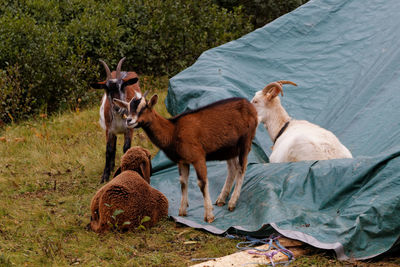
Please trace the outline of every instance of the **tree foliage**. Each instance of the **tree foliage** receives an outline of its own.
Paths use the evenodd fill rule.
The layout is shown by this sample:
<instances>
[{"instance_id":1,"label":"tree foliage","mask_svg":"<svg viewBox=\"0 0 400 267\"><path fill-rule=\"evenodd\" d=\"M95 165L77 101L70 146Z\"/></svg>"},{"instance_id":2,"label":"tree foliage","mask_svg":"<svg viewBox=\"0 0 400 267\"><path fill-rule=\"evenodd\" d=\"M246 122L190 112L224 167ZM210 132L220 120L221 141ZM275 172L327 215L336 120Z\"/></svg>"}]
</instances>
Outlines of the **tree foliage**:
<instances>
[{"instance_id":1,"label":"tree foliage","mask_svg":"<svg viewBox=\"0 0 400 267\"><path fill-rule=\"evenodd\" d=\"M97 100L96 91L89 89L89 83L97 80L103 71L97 60L103 58L113 69L122 56L128 57L122 69L155 75L173 75L192 64L203 51L237 38L251 31L253 27L239 6L228 10L217 5L210 0L199 1L189 0L132 0L128 1L120 0L103 1L89 0L0 0L0 121L7 122L31 116L40 112L47 113L76 107L80 102L81 106Z\"/></svg>"},{"instance_id":2,"label":"tree foliage","mask_svg":"<svg viewBox=\"0 0 400 267\"><path fill-rule=\"evenodd\" d=\"M307 0L215 0L215 3L222 7L226 8L230 10L238 6L243 6L245 13L252 16L252 22L256 28L261 27L273 20L289 12L303 4L309 1Z\"/></svg>"}]
</instances>

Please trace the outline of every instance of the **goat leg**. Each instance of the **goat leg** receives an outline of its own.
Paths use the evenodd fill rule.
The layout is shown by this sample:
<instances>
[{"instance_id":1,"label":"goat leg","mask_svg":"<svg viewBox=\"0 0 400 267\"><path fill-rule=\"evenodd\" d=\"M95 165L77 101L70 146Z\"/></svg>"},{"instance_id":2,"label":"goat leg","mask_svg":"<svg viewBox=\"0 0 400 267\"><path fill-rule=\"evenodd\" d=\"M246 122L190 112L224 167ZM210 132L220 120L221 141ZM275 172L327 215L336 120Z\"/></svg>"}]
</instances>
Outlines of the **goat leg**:
<instances>
[{"instance_id":1,"label":"goat leg","mask_svg":"<svg viewBox=\"0 0 400 267\"><path fill-rule=\"evenodd\" d=\"M102 177L101 182L102 183L109 181L109 177L111 172L114 168L115 163L116 145L117 138L116 135L109 133L107 136L106 155L106 161L105 166Z\"/></svg>"},{"instance_id":2,"label":"goat leg","mask_svg":"<svg viewBox=\"0 0 400 267\"><path fill-rule=\"evenodd\" d=\"M198 185L203 195L204 201L204 211L205 209L204 217L204 221L210 223L214 221L214 216L212 211L213 209L209 192L208 188L207 169L205 160L201 160L193 164L196 171L197 176L198 180Z\"/></svg>"},{"instance_id":3,"label":"goat leg","mask_svg":"<svg viewBox=\"0 0 400 267\"><path fill-rule=\"evenodd\" d=\"M240 195L241 189L243 182L247 166L247 157L249 150L250 152L249 145L248 143L247 147L243 148L240 156L239 157L238 168L236 168L236 182L234 190L228 204L228 209L229 211L233 211L236 207L236 203ZM251 139L248 141L251 142Z\"/></svg>"},{"instance_id":4,"label":"goat leg","mask_svg":"<svg viewBox=\"0 0 400 267\"><path fill-rule=\"evenodd\" d=\"M131 143L133 132L135 130L131 129L128 129L127 132L124 133L124 140L123 153L127 153L125 152L131 147Z\"/></svg>"},{"instance_id":5,"label":"goat leg","mask_svg":"<svg viewBox=\"0 0 400 267\"><path fill-rule=\"evenodd\" d=\"M188 184L189 168L189 164L179 163L178 165L180 177L181 189L181 194L182 198L181 199L181 203L179 211L179 216L186 216L187 214L188 200Z\"/></svg>"},{"instance_id":6,"label":"goat leg","mask_svg":"<svg viewBox=\"0 0 400 267\"><path fill-rule=\"evenodd\" d=\"M235 157L235 158L227 160L228 174L225 183L217 200L215 204L220 207L225 205L225 201L231 190L236 177L236 176L238 165L237 157Z\"/></svg>"}]
</instances>

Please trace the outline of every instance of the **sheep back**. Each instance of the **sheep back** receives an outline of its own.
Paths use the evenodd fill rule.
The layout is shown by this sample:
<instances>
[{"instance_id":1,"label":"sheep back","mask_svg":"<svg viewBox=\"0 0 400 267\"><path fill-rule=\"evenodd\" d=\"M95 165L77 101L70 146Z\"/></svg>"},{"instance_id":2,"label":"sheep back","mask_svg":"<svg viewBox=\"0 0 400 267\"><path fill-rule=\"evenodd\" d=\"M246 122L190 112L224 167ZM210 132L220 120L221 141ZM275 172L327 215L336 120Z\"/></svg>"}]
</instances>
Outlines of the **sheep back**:
<instances>
[{"instance_id":1,"label":"sheep back","mask_svg":"<svg viewBox=\"0 0 400 267\"><path fill-rule=\"evenodd\" d=\"M159 220L168 215L168 200L161 192L151 187L137 172L131 171L124 171L107 184L100 188L92 200L91 207L91 228L96 232L104 232L110 230L110 228L115 227L122 231L134 229L138 227L142 219L148 215L151 220L142 224L147 228L154 226ZM123 212L115 216L115 210L122 210Z\"/></svg>"}]
</instances>

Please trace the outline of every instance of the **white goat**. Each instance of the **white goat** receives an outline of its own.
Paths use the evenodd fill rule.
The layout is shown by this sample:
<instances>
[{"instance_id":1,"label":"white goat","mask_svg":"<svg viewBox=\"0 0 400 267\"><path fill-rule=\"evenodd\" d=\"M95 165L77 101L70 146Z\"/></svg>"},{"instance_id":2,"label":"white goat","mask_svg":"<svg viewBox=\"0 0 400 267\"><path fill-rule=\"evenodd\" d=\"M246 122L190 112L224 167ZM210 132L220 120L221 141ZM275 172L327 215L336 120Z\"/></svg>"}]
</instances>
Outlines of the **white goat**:
<instances>
[{"instance_id":1,"label":"white goat","mask_svg":"<svg viewBox=\"0 0 400 267\"><path fill-rule=\"evenodd\" d=\"M271 139L274 144L272 153L269 159L271 163L300 161L307 160L324 160L342 158L352 158L352 154L338 139L333 133L316 125L304 120L296 120L292 119L281 105L279 97L279 93L283 95L282 84L291 84L297 86L295 83L288 81L279 81L268 84L263 90L257 92L252 100L252 104L255 106L258 113L258 120L263 123L268 132Z\"/></svg>"}]
</instances>

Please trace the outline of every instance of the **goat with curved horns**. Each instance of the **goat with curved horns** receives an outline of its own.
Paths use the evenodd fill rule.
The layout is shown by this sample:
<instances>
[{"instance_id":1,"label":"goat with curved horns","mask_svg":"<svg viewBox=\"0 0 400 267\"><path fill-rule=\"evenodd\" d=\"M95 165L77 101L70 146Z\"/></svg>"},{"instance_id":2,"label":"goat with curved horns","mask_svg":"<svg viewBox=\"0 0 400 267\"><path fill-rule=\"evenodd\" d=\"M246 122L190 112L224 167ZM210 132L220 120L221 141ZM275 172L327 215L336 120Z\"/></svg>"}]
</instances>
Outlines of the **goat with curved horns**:
<instances>
[{"instance_id":1,"label":"goat with curved horns","mask_svg":"<svg viewBox=\"0 0 400 267\"><path fill-rule=\"evenodd\" d=\"M304 120L295 120L291 118L282 106L278 95L283 93L282 84L288 84L297 85L290 81L277 81L269 84L262 90L257 92L252 100L253 105L255 106L259 117L259 122L262 122L267 130L274 144L272 153L270 159L270 163L289 162L312 160L324 160L342 158L352 158L352 154L338 139L333 133L316 125Z\"/></svg>"},{"instance_id":2,"label":"goat with curved horns","mask_svg":"<svg viewBox=\"0 0 400 267\"><path fill-rule=\"evenodd\" d=\"M107 142L106 149L106 159L105 166L101 180L101 183L108 181L111 171L114 169L115 161L117 134L124 134L124 142L123 151L124 153L130 148L133 131L133 129L128 128L124 117L127 113L127 110L115 105L111 99L118 99L124 101L129 101L135 97L141 97L141 93L138 80L138 75L134 72L127 72L121 71L121 66L125 59L125 57L119 61L116 71L111 72L108 66L103 60L99 60L104 66L107 76L106 81L91 84L91 87L97 89L104 89L105 91L100 109L100 118L99 122L101 126L106 132L106 138Z\"/></svg>"},{"instance_id":3,"label":"goat with curved horns","mask_svg":"<svg viewBox=\"0 0 400 267\"><path fill-rule=\"evenodd\" d=\"M257 114L255 109L249 101L243 98L232 98L216 102L202 108L179 115L170 119L166 119L159 115L153 108L158 99L158 95L153 95L149 102L145 98L147 91L142 98L132 99L129 103L117 99L113 100L116 105L128 109L127 127L132 128L142 128L153 143L158 147L173 161L177 163L179 168L182 197L179 212L179 216L186 216L188 203L187 189L190 163L194 166L198 180L198 184L203 195L205 213L204 220L211 223L214 219L211 201L208 189L208 185L206 161L211 160L226 160L228 167L228 175L222 190L216 202L217 206L224 206L226 198L229 194L236 179L235 188L228 204L228 209L231 211L235 209L242 185L244 176L247 166L247 157L251 147L252 140L255 135L257 124Z\"/></svg>"}]
</instances>

